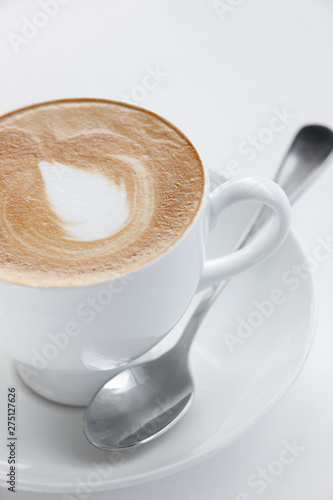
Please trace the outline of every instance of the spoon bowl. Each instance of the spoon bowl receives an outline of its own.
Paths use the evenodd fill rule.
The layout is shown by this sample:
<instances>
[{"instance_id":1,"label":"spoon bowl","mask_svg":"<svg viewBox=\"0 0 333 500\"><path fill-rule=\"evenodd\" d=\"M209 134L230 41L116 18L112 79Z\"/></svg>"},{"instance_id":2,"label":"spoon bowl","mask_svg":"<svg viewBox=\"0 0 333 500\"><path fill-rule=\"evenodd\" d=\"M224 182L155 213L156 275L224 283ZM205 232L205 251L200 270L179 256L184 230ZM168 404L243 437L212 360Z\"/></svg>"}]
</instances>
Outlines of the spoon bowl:
<instances>
[{"instance_id":1,"label":"spoon bowl","mask_svg":"<svg viewBox=\"0 0 333 500\"><path fill-rule=\"evenodd\" d=\"M85 416L85 426L87 430L94 429L93 435L89 434L90 442L101 449L129 448L148 441L167 430L170 426L178 421L189 407L193 396L193 381L186 364L179 363L179 358L172 349L159 359L160 363L156 364L155 360L123 370L112 378L103 386L89 411ZM110 402L110 393L112 397Z\"/></svg>"}]
</instances>

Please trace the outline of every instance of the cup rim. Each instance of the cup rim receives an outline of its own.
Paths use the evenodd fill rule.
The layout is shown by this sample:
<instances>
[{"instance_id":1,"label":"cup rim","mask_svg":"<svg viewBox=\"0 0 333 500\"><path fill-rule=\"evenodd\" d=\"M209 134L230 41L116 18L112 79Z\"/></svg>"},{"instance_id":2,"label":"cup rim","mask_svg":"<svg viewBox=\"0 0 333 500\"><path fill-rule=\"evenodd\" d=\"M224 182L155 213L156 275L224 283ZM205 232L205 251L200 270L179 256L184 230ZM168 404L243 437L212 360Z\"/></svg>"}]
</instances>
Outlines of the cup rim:
<instances>
[{"instance_id":1,"label":"cup rim","mask_svg":"<svg viewBox=\"0 0 333 500\"><path fill-rule=\"evenodd\" d=\"M177 248L192 230L200 217L205 206L209 193L209 174L197 150L187 136L176 126L170 121L150 110L134 104L111 99L88 97L76 97L72 98L64 98L40 102L19 108L0 116L0 123L4 119L21 112L40 107L57 104L62 104L80 102L90 102L112 104L134 109L141 112L149 114L161 121L177 132L192 148L202 169L203 175L203 187L199 204L195 214L188 226L184 230L182 234L169 246L158 255L142 265L129 271L125 272L113 277L89 283L54 286L38 284L36 285L12 281L0 278L0 283L4 283L16 287L37 290L73 290L97 287L111 281L119 279L137 273L154 265L165 258L176 248Z\"/></svg>"}]
</instances>

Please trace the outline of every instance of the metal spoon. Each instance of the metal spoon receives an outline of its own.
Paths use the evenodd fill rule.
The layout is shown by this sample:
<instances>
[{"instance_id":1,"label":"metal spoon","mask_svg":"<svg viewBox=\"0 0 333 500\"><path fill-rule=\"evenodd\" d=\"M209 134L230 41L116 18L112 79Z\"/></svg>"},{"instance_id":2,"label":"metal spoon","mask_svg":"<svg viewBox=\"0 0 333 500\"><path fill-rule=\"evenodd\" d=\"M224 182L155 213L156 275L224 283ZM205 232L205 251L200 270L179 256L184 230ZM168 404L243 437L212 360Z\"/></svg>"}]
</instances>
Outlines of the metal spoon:
<instances>
[{"instance_id":1,"label":"metal spoon","mask_svg":"<svg viewBox=\"0 0 333 500\"><path fill-rule=\"evenodd\" d=\"M189 350L198 328L210 307L229 281L224 281L207 289L185 328L180 339L173 348L158 358L137 364L119 372L100 389L89 404L84 417L84 431L87 438L92 444L101 449L126 449L149 441L166 431L181 418L188 409L193 398L194 384L188 367ZM297 134L280 167L274 180L284 189L292 204L313 181L318 173L322 171L326 160L333 148L333 132L326 127L315 125L303 127ZM272 214L265 206L250 222L236 245L236 249L241 248L259 232Z\"/></svg>"}]
</instances>

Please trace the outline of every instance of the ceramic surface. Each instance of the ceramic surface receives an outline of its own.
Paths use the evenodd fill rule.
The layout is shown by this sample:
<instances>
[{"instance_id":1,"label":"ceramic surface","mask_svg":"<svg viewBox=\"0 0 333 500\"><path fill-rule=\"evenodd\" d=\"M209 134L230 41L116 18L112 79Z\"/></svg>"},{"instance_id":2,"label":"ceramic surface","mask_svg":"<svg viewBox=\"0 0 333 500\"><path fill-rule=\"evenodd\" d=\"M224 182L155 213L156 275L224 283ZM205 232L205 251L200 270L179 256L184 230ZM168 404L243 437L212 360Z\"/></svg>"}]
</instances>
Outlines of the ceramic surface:
<instances>
[{"instance_id":1,"label":"ceramic surface","mask_svg":"<svg viewBox=\"0 0 333 500\"><path fill-rule=\"evenodd\" d=\"M199 462L222 448L245 431L276 403L295 379L300 370L309 351L314 331L314 297L312 279L300 279L294 274L295 266L301 265L305 256L295 236L291 234L277 253L262 263L234 278L217 301L202 325L191 351L191 362L196 388L195 396L191 409L177 425L158 439L132 451L110 453L95 449L85 440L82 429L83 409L67 407L46 401L29 390L18 377L9 358L1 353L0 401L5 402L8 386L16 385L18 394L18 443L19 449L18 472L20 491L44 492L41 497L45 498L45 492L64 492L80 495L132 485L167 475ZM233 227L225 233L230 237L222 239L217 227L209 239L209 257L229 250L236 235L235 226L243 224L249 212L245 206L241 211L239 207L232 212ZM6 414L0 413L0 484L4 485L8 467L5 445ZM227 224L230 213L219 224Z\"/></svg>"}]
</instances>

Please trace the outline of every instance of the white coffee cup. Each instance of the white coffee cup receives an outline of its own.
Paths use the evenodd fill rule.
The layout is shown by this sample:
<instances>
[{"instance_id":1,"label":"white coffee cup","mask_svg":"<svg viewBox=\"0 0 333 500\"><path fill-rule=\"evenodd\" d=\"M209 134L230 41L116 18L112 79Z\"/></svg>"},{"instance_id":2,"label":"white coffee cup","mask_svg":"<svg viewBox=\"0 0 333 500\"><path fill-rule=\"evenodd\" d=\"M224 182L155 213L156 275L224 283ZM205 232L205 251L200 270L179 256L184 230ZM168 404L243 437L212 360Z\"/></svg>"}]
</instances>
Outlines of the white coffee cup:
<instances>
[{"instance_id":1,"label":"white coffee cup","mask_svg":"<svg viewBox=\"0 0 333 500\"><path fill-rule=\"evenodd\" d=\"M58 287L40 287L0 281L0 347L13 359L24 382L37 393L53 401L71 405L86 405L97 390L110 376L114 368L126 364L146 352L159 342L181 318L196 291L213 283L232 276L272 254L284 240L288 232L290 221L290 206L286 195L274 182L263 178L247 178L226 182L209 193L209 175L205 171L205 189L198 212L182 237L161 255L139 268L120 277L88 285ZM228 206L244 200L251 200L267 204L275 213L271 226L253 243L240 251L212 260L205 260L205 251L208 233L220 213Z\"/></svg>"}]
</instances>

